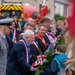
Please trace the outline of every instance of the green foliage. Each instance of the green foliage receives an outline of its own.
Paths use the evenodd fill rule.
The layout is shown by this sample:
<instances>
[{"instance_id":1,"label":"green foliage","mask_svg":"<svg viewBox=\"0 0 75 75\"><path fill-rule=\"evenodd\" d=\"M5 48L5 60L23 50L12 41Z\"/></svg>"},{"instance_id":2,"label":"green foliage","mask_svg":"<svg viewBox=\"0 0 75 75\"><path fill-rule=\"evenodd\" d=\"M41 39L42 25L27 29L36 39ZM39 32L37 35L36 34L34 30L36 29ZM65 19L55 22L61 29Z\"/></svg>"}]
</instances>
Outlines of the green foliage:
<instances>
[{"instance_id":1,"label":"green foliage","mask_svg":"<svg viewBox=\"0 0 75 75\"><path fill-rule=\"evenodd\" d=\"M40 65L39 69L42 70L43 70L49 67L52 59L53 51L54 50L50 50L50 52L47 52L46 55L46 61L41 65Z\"/></svg>"},{"instance_id":2,"label":"green foliage","mask_svg":"<svg viewBox=\"0 0 75 75\"><path fill-rule=\"evenodd\" d=\"M39 66L39 70L35 72L35 75L40 75L40 73L42 73L45 69L49 67L52 60L53 50L50 50L50 52L47 52L46 55L46 60L43 64Z\"/></svg>"},{"instance_id":3,"label":"green foliage","mask_svg":"<svg viewBox=\"0 0 75 75\"><path fill-rule=\"evenodd\" d=\"M66 44L65 43L64 34L60 34L60 36L59 34L60 38L57 38L57 44L56 45Z\"/></svg>"},{"instance_id":4,"label":"green foliage","mask_svg":"<svg viewBox=\"0 0 75 75\"><path fill-rule=\"evenodd\" d=\"M35 72L35 75L40 75L40 73L44 72L41 70L39 70Z\"/></svg>"},{"instance_id":5,"label":"green foliage","mask_svg":"<svg viewBox=\"0 0 75 75\"><path fill-rule=\"evenodd\" d=\"M47 67L48 69L52 60L53 52L53 50L50 50L50 51L46 53L46 60L43 64L39 66L39 71L36 72L35 75L40 75L40 73L42 73ZM57 40L57 44L55 45L58 45L65 44L64 35L65 34L60 34L60 35Z\"/></svg>"},{"instance_id":6,"label":"green foliage","mask_svg":"<svg viewBox=\"0 0 75 75\"><path fill-rule=\"evenodd\" d=\"M62 16L58 13L59 14L55 14L54 17L56 21L60 20L64 20L63 16Z\"/></svg>"}]
</instances>

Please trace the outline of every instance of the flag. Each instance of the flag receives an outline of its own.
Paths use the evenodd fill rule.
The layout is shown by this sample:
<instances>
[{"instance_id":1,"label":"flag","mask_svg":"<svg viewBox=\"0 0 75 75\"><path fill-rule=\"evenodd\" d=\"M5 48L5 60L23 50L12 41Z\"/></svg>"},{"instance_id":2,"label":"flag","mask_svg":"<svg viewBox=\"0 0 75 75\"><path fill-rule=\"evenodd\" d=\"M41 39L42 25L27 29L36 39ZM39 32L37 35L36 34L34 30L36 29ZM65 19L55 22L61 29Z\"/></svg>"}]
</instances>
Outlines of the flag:
<instances>
[{"instance_id":1,"label":"flag","mask_svg":"<svg viewBox=\"0 0 75 75\"><path fill-rule=\"evenodd\" d=\"M41 7L40 13L40 17L41 19L48 14L48 6L45 6L45 5Z\"/></svg>"},{"instance_id":2,"label":"flag","mask_svg":"<svg viewBox=\"0 0 75 75\"><path fill-rule=\"evenodd\" d=\"M44 64L42 63L46 61L46 56L44 55L40 55L40 58L35 61L32 65L33 67L38 66Z\"/></svg>"},{"instance_id":3,"label":"flag","mask_svg":"<svg viewBox=\"0 0 75 75\"><path fill-rule=\"evenodd\" d=\"M69 22L68 20L69 24L69 28L74 37L75 37L75 0L72 0L72 6L71 10L72 12L70 17L69 18Z\"/></svg>"},{"instance_id":4,"label":"flag","mask_svg":"<svg viewBox=\"0 0 75 75\"><path fill-rule=\"evenodd\" d=\"M48 14L48 6L46 6L45 9L45 15Z\"/></svg>"}]
</instances>

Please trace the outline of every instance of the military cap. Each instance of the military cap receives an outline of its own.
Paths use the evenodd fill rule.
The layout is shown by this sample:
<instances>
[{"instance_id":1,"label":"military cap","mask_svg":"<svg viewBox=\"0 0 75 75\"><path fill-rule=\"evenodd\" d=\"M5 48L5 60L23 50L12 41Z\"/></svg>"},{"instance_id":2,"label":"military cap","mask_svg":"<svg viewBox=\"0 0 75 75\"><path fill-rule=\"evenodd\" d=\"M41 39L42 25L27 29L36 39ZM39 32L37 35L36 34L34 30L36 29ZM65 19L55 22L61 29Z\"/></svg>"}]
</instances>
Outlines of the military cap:
<instances>
[{"instance_id":1,"label":"military cap","mask_svg":"<svg viewBox=\"0 0 75 75\"><path fill-rule=\"evenodd\" d=\"M12 20L13 22L13 18L7 18L5 19L1 19L0 21L0 25L12 26L11 25Z\"/></svg>"}]
</instances>

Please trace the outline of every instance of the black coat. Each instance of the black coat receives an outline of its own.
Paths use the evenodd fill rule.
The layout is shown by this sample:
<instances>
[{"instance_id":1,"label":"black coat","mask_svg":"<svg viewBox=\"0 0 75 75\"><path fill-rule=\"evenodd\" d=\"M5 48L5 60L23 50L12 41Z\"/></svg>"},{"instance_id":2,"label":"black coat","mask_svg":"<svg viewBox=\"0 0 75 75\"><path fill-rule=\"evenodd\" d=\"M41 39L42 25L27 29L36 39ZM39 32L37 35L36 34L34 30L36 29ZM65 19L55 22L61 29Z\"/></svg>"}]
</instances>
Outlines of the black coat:
<instances>
[{"instance_id":1,"label":"black coat","mask_svg":"<svg viewBox=\"0 0 75 75\"><path fill-rule=\"evenodd\" d=\"M16 41L18 41L19 33L16 28ZM13 30L12 30L9 35L12 41L13 34Z\"/></svg>"},{"instance_id":2,"label":"black coat","mask_svg":"<svg viewBox=\"0 0 75 75\"><path fill-rule=\"evenodd\" d=\"M42 53L43 55L46 50L46 48L41 40L37 37L35 37L35 39L38 43L38 47L39 47Z\"/></svg>"},{"instance_id":3,"label":"black coat","mask_svg":"<svg viewBox=\"0 0 75 75\"><path fill-rule=\"evenodd\" d=\"M37 60L37 56L41 54L41 51L38 47L38 50L34 44L33 44L31 45L30 46L31 54L31 58L33 61L33 62Z\"/></svg>"}]
</instances>

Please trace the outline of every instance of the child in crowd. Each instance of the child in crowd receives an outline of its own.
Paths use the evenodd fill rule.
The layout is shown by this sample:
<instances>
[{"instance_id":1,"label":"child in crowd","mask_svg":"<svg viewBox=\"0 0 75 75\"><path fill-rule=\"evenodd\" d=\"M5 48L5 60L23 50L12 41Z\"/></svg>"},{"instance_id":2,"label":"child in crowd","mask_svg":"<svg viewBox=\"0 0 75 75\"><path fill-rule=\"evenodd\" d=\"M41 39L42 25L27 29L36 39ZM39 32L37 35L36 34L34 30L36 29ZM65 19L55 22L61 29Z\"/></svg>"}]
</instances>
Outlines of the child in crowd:
<instances>
[{"instance_id":1,"label":"child in crowd","mask_svg":"<svg viewBox=\"0 0 75 75\"><path fill-rule=\"evenodd\" d=\"M63 45L60 45L56 46L54 55L53 55L51 63L48 69L47 67L42 74L43 75L66 75L65 72L66 66L63 66L63 63L65 63L67 59L67 56L65 55L66 47Z\"/></svg>"}]
</instances>

